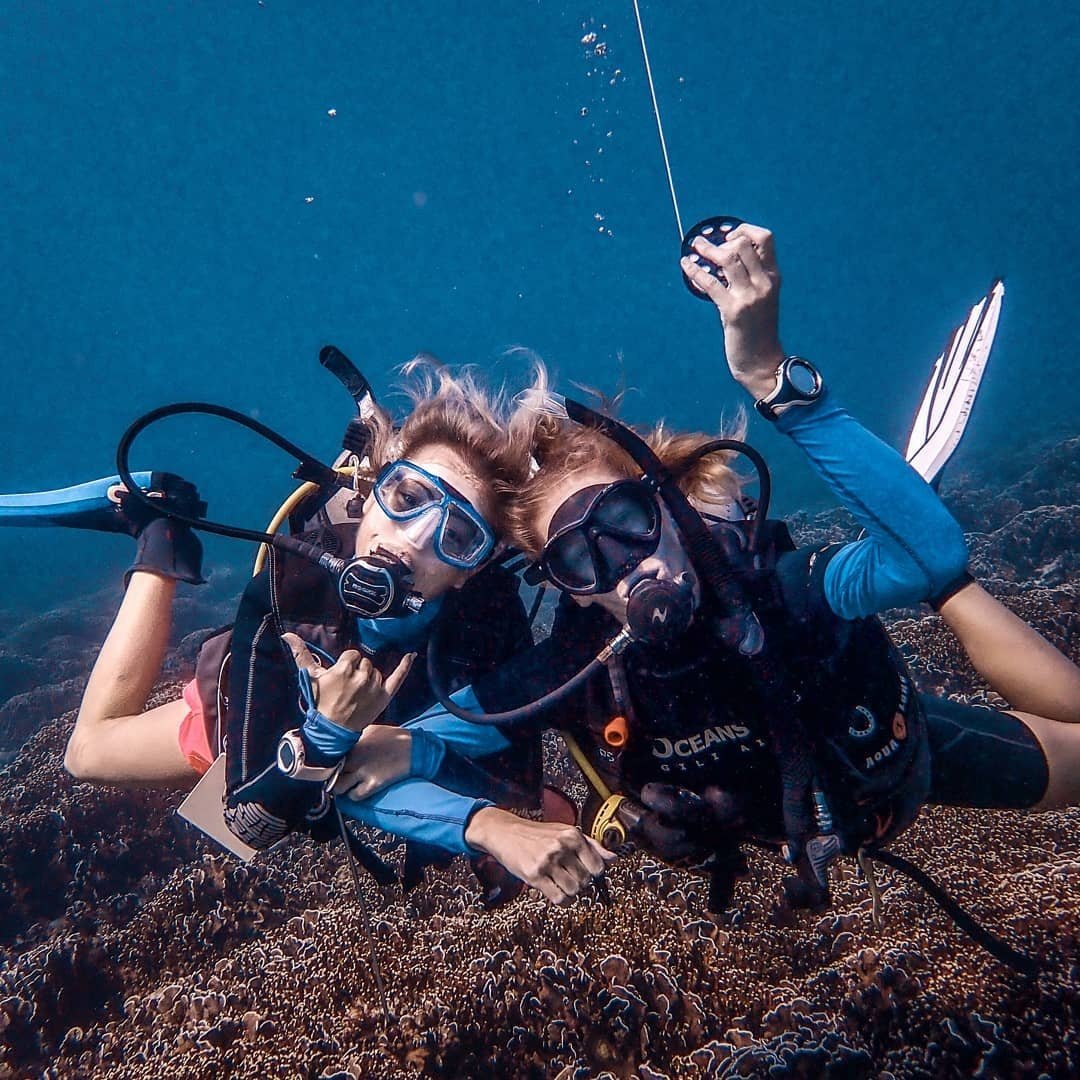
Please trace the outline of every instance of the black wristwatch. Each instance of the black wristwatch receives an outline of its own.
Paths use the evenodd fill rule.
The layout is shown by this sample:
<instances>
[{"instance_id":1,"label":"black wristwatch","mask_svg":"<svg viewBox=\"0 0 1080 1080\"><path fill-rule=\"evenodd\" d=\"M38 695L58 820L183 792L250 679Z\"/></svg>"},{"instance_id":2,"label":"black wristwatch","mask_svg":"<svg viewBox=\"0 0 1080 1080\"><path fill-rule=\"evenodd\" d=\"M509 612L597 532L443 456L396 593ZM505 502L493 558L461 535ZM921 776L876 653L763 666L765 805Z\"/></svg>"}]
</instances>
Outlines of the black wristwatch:
<instances>
[{"instance_id":1,"label":"black wristwatch","mask_svg":"<svg viewBox=\"0 0 1080 1080\"><path fill-rule=\"evenodd\" d=\"M777 369L775 387L768 395L755 402L755 409L765 418L773 422L791 407L812 404L820 398L824 390L824 383L821 375L809 361L797 355L785 357Z\"/></svg>"}]
</instances>

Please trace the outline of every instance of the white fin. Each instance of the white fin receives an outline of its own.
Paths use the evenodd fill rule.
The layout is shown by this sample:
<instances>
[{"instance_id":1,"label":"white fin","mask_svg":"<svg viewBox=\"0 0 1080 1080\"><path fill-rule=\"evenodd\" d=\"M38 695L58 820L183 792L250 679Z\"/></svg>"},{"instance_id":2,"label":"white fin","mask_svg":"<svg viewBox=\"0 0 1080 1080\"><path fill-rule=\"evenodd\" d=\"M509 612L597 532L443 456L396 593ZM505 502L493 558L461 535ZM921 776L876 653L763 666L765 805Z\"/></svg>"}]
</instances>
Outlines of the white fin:
<instances>
[{"instance_id":1,"label":"white fin","mask_svg":"<svg viewBox=\"0 0 1080 1080\"><path fill-rule=\"evenodd\" d=\"M967 424L995 336L1005 290L1003 281L999 278L992 285L987 295L972 308L965 322L953 332L942 355L937 360L916 416L904 457L928 483L934 483L958 444Z\"/></svg>"}]
</instances>

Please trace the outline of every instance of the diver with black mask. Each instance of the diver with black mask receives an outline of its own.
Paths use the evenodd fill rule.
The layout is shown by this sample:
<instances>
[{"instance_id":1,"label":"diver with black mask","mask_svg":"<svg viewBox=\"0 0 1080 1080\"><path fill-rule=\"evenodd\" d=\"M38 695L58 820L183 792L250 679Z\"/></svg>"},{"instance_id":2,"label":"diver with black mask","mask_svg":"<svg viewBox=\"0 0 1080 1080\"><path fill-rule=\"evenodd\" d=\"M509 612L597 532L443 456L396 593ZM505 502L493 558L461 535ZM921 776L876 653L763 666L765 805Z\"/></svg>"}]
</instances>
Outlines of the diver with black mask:
<instances>
[{"instance_id":1,"label":"diver with black mask","mask_svg":"<svg viewBox=\"0 0 1080 1080\"><path fill-rule=\"evenodd\" d=\"M788 885L792 904L818 906L826 900L829 865L838 855L878 850L912 821L924 803L1046 809L1077 801L1080 772L1080 670L969 578L964 535L928 484L841 408L810 361L783 353L778 336L779 284L771 233L736 223L717 245L699 234L681 264L690 285L708 297L721 313L728 366L764 416L803 449L813 466L867 531L859 542L796 550L782 524L765 520L768 494L763 485L758 515L746 516L738 478L717 453L737 446L658 430L646 438L549 391L542 376L516 416L516 438L534 450L539 466L513 504L514 541L535 563L535 573L564 592L550 640L417 721L447 741L469 740L472 753L504 744L484 722L547 724L573 734L598 797L582 828L613 846L630 838L670 860L712 860L714 909L726 905L742 864L738 846L748 840L782 846L798 872ZM919 695L875 613L923 601L931 601L966 648L977 670L1010 701L1009 710L974 708ZM476 815L465 837L550 895L568 900L587 885L585 837L552 836L485 811ZM358 757L367 821L380 822L378 784L401 775Z\"/></svg>"}]
</instances>

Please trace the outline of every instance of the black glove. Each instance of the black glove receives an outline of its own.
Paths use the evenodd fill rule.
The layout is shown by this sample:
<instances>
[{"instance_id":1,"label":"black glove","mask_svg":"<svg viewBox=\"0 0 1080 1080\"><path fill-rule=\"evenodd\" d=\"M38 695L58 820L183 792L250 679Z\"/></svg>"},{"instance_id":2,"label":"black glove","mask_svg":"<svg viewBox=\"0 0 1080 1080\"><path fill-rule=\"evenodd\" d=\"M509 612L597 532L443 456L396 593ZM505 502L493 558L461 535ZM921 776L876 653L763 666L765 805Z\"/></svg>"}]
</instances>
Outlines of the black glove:
<instances>
[{"instance_id":1,"label":"black glove","mask_svg":"<svg viewBox=\"0 0 1080 1080\"><path fill-rule=\"evenodd\" d=\"M129 583L131 575L137 571L149 571L159 575L194 584L202 584L205 580L201 574L203 549L200 541L188 525L163 517L154 517L138 532L135 561L125 574L125 586Z\"/></svg>"},{"instance_id":2,"label":"black glove","mask_svg":"<svg viewBox=\"0 0 1080 1080\"><path fill-rule=\"evenodd\" d=\"M125 587L134 571L146 571L193 584L202 584L202 544L188 525L162 515L128 492L120 494L117 519L137 543L135 560L125 575ZM160 500L163 508L173 509L190 517L202 517L206 511L206 503L201 500L194 485L171 473L156 472L152 474L150 491L156 501Z\"/></svg>"},{"instance_id":3,"label":"black glove","mask_svg":"<svg viewBox=\"0 0 1080 1080\"><path fill-rule=\"evenodd\" d=\"M656 825L642 829L657 852L668 861L705 862L701 867L709 876L708 909L715 914L723 912L730 904L737 879L749 872L745 857L739 847L744 819L737 802L731 794L712 785L701 794L671 784L651 783L642 788L641 797ZM666 845L666 852L660 848L658 841Z\"/></svg>"}]
</instances>

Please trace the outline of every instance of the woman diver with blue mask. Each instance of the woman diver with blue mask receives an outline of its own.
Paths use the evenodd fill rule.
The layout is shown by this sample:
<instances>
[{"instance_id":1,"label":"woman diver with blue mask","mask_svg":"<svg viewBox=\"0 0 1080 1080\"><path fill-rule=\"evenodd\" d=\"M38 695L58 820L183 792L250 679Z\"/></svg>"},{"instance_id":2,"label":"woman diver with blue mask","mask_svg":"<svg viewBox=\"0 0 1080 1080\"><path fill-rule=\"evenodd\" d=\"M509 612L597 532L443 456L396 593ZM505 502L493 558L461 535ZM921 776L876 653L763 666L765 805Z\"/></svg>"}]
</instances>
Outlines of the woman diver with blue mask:
<instances>
[{"instance_id":1,"label":"woman diver with blue mask","mask_svg":"<svg viewBox=\"0 0 1080 1080\"><path fill-rule=\"evenodd\" d=\"M746 839L783 845L799 876L791 884L792 903L817 904L826 895L828 864L838 855L878 850L911 822L925 803L1008 808L1052 808L1080 799L1080 669L967 577L964 535L928 484L841 408L810 361L785 355L778 338L779 281L771 233L741 224L718 245L698 237L681 265L690 282L714 303L722 317L727 363L763 415L795 442L867 532L859 542L796 550L780 523L766 521L768 494L763 484L760 516L745 521L737 478L717 452L739 449L737 442L656 431L646 439L579 404L551 394L542 378L514 418L515 439L534 451L539 464L512 504L514 542L534 561L535 573L564 592L551 639L409 725L453 745L459 737L476 753L505 747L504 737L486 723L545 723L569 731L581 747L603 805L578 839L486 808L474 815L464 838L561 903L590 883L595 839L631 837L669 860L712 858L714 904L726 904L741 864L736 847ZM987 681L1011 703L1005 711L979 708L918 695L876 612L931 600ZM400 798L412 779L377 793L380 784L401 777L404 759L367 760L360 751L353 760L364 821L391 827L380 806L387 794Z\"/></svg>"},{"instance_id":2,"label":"woman diver with blue mask","mask_svg":"<svg viewBox=\"0 0 1080 1080\"><path fill-rule=\"evenodd\" d=\"M206 509L191 484L163 474L128 476L150 490L151 499L134 499L122 484L110 484L110 497L48 508L52 524L127 532L136 537L138 553L118 615L92 671L64 761L76 779L109 784L187 786L208 769L226 742L226 823L243 842L263 849L294 828L330 832L328 787L346 754L376 718L367 743L385 748L394 746L394 726L424 711L434 700L423 665L412 666L435 626L448 624L454 640L449 663L455 685L465 685L532 643L515 576L496 564L507 494L523 481L521 456L508 448L500 405L471 379L420 362L410 366L412 410L399 428L382 408L368 407L363 425L366 451L353 484L323 486L292 511L290 518L297 539L320 555L320 566L290 550L270 549L270 564L248 584L232 630L207 642L182 698L142 711L160 672L168 641L171 608L177 581L201 582L201 546L185 519L200 524ZM524 782L513 784L461 762L456 782L473 796L444 795L437 808L439 828L451 835L487 795L505 804L533 806L539 802L539 737L523 732L499 770ZM324 572L329 561L342 568L336 576Z\"/></svg>"}]
</instances>

